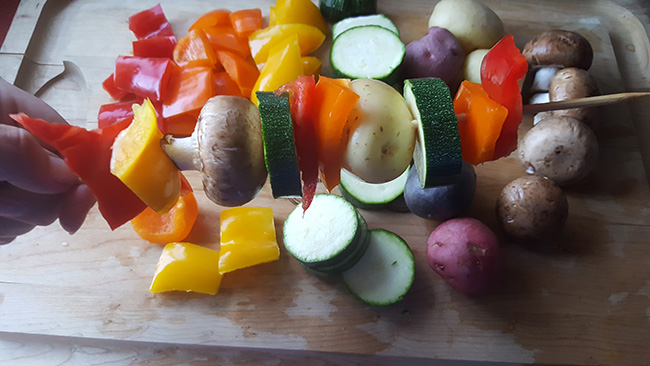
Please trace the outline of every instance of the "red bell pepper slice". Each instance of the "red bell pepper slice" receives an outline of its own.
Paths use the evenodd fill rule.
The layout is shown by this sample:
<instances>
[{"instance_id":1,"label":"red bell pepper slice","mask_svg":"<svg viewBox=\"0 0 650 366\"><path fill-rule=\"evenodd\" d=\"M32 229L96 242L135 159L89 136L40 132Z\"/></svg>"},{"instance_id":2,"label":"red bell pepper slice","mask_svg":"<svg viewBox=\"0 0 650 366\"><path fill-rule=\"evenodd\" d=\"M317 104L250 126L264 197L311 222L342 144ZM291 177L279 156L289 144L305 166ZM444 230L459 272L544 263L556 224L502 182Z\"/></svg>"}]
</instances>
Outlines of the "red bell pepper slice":
<instances>
[{"instance_id":1,"label":"red bell pepper slice","mask_svg":"<svg viewBox=\"0 0 650 366\"><path fill-rule=\"evenodd\" d=\"M316 117L314 113L317 109L317 101L315 98L315 92L316 84L313 76L301 76L297 80L284 85L278 91L287 91L291 94L290 105L295 137L295 141L298 158L298 165L302 174L303 188L303 210L307 210L311 203L315 194L318 182L319 167L318 164L318 141L315 126Z\"/></svg>"},{"instance_id":2,"label":"red bell pepper slice","mask_svg":"<svg viewBox=\"0 0 650 366\"><path fill-rule=\"evenodd\" d=\"M118 88L115 84L114 73L112 73L103 81L102 85L103 89L110 95L112 99L116 100L120 100L128 95L128 92Z\"/></svg>"},{"instance_id":3,"label":"red bell pepper slice","mask_svg":"<svg viewBox=\"0 0 650 366\"><path fill-rule=\"evenodd\" d=\"M71 170L76 173L89 188L97 199L100 212L111 228L115 229L127 222L144 210L146 206L141 200L114 175L110 173L111 146L118 133L128 126L130 122L126 120L111 125L103 129L89 130L76 126L61 124L52 124L40 119L33 119L22 113L10 115L17 122L33 134L59 151L64 157L66 163Z\"/></svg>"},{"instance_id":4,"label":"red bell pepper slice","mask_svg":"<svg viewBox=\"0 0 650 366\"><path fill-rule=\"evenodd\" d=\"M510 155L517 148L517 131L523 117L521 92L518 81L526 75L528 68L528 64L525 58L516 46L512 35L507 35L502 39L485 55L481 65L481 83L490 98L508 109L508 114L495 147L493 160Z\"/></svg>"},{"instance_id":5,"label":"red bell pepper slice","mask_svg":"<svg viewBox=\"0 0 650 366\"><path fill-rule=\"evenodd\" d=\"M132 120L134 113L132 107L134 103L133 101L129 101L125 102L119 102L101 105L99 110L98 117L98 128L102 129L107 127L118 122L128 119Z\"/></svg>"},{"instance_id":6,"label":"red bell pepper slice","mask_svg":"<svg viewBox=\"0 0 650 366\"><path fill-rule=\"evenodd\" d=\"M157 36L135 41L132 43L133 49L133 55L139 57L152 57L173 58L173 51L177 44L177 40L175 36Z\"/></svg>"},{"instance_id":7,"label":"red bell pepper slice","mask_svg":"<svg viewBox=\"0 0 650 366\"><path fill-rule=\"evenodd\" d=\"M120 89L127 92L131 92L142 98L148 98L154 100L163 100L166 92L169 81L176 71L177 67L175 63L170 59L166 58L156 58L129 56L118 56L116 63L114 77L115 85Z\"/></svg>"},{"instance_id":8,"label":"red bell pepper slice","mask_svg":"<svg viewBox=\"0 0 650 366\"><path fill-rule=\"evenodd\" d=\"M173 36L174 34L172 28L167 19L160 4L159 4L151 8L130 16L128 20L129 28L139 40L159 36Z\"/></svg>"}]
</instances>

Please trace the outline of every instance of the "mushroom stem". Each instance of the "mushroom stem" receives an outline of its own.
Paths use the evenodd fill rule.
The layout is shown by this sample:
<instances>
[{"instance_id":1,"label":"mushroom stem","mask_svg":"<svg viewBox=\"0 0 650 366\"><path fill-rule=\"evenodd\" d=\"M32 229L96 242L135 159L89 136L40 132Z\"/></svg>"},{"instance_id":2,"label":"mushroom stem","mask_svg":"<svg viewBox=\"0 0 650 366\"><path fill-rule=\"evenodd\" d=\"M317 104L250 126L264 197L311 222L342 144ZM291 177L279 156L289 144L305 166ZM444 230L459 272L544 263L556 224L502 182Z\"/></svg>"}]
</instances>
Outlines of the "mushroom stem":
<instances>
[{"instance_id":1,"label":"mushroom stem","mask_svg":"<svg viewBox=\"0 0 650 366\"><path fill-rule=\"evenodd\" d=\"M183 138L174 138L168 135L161 141L162 148L174 163L179 170L194 170L201 171L202 167L202 164L200 160L197 134L196 129L191 136Z\"/></svg>"},{"instance_id":2,"label":"mushroom stem","mask_svg":"<svg viewBox=\"0 0 650 366\"><path fill-rule=\"evenodd\" d=\"M591 107L614 104L631 99L650 96L650 92L629 92L625 93L621 93L604 95L589 97L553 102L523 105L523 114L533 114L541 112L556 110L578 108Z\"/></svg>"}]
</instances>

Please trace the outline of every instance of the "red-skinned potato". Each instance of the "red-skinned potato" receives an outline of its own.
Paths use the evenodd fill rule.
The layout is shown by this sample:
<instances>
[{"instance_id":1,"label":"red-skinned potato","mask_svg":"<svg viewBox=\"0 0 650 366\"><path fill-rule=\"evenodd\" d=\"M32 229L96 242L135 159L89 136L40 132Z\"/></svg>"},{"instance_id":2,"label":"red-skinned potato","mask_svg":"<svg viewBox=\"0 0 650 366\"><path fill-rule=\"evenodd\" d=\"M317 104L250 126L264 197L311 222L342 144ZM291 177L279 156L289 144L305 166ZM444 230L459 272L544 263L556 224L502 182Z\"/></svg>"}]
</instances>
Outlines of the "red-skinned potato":
<instances>
[{"instance_id":1,"label":"red-skinned potato","mask_svg":"<svg viewBox=\"0 0 650 366\"><path fill-rule=\"evenodd\" d=\"M433 231L428 240L427 251L427 258L429 266L447 282L453 289L466 294L479 294L487 292L498 281L501 267L500 252L500 246L497 238L490 228L477 219L465 217L452 219L444 222Z\"/></svg>"}]
</instances>

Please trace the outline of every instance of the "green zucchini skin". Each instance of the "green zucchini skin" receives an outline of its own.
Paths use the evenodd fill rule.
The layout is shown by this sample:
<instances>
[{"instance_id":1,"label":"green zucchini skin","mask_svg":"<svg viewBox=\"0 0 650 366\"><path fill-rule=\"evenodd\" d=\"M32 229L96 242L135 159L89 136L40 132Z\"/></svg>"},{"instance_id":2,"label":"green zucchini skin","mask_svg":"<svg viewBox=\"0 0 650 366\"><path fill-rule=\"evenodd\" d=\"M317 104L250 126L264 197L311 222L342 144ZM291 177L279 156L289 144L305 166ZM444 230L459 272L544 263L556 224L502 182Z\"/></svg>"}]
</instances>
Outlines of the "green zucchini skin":
<instances>
[{"instance_id":1,"label":"green zucchini skin","mask_svg":"<svg viewBox=\"0 0 650 366\"><path fill-rule=\"evenodd\" d=\"M295 197L302 197L301 183L293 130L293 124L290 111L289 94L285 93L278 95L273 92L257 92L262 129L262 135L264 147L264 157L274 198Z\"/></svg>"},{"instance_id":2,"label":"green zucchini skin","mask_svg":"<svg viewBox=\"0 0 650 366\"><path fill-rule=\"evenodd\" d=\"M342 196L354 206L360 209L371 210L375 210L388 209L396 211L406 212L409 210L405 206L403 195L410 168L407 168L404 173L394 180L389 182L378 184L367 183L357 178L350 173L344 170L341 171L341 183L339 187ZM382 190L377 188L382 186Z\"/></svg>"},{"instance_id":3,"label":"green zucchini skin","mask_svg":"<svg viewBox=\"0 0 650 366\"><path fill-rule=\"evenodd\" d=\"M377 12L377 0L319 0L319 7L322 14L326 20L333 23L349 17L374 14Z\"/></svg>"},{"instance_id":4,"label":"green zucchini skin","mask_svg":"<svg viewBox=\"0 0 650 366\"><path fill-rule=\"evenodd\" d=\"M440 78L419 78L404 80L404 96L414 116L418 117L419 129L419 138L415 148L414 157L415 166L418 172L422 188L429 188L434 186L448 184L457 180L460 174L462 165L462 157L460 137L457 118L454 112L453 102L450 91L446 84Z\"/></svg>"}]
</instances>

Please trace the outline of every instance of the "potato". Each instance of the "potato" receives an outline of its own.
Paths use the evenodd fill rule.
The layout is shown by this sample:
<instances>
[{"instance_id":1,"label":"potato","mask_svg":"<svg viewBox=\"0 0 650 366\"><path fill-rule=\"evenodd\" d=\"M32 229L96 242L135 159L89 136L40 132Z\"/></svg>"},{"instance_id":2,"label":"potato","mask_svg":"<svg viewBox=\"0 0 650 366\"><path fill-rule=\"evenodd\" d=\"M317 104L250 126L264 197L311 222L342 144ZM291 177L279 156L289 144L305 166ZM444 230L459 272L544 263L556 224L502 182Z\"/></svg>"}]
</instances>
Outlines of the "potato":
<instances>
[{"instance_id":1,"label":"potato","mask_svg":"<svg viewBox=\"0 0 650 366\"><path fill-rule=\"evenodd\" d=\"M559 185L564 185L574 183L580 180L593 170L598 160L598 143L595 135L590 128L583 123L573 118L552 115L543 119L527 132L519 142L518 151L518 157L527 173L547 177Z\"/></svg>"},{"instance_id":2,"label":"potato","mask_svg":"<svg viewBox=\"0 0 650 366\"><path fill-rule=\"evenodd\" d=\"M431 27L423 38L413 41L406 46L406 52L402 64L402 73L405 78L436 77L442 79L453 91L457 88L462 78L463 65L465 54L458 41L454 35L446 29L438 27Z\"/></svg>"},{"instance_id":3,"label":"potato","mask_svg":"<svg viewBox=\"0 0 650 366\"><path fill-rule=\"evenodd\" d=\"M453 184L437 186L429 188L421 188L420 183L416 169L412 168L409 174L404 190L404 200L409 210L413 213L421 217L432 220L443 221L460 215L468 208L472 201L475 193L476 185L476 175L473 165L463 161L461 173Z\"/></svg>"},{"instance_id":4,"label":"potato","mask_svg":"<svg viewBox=\"0 0 650 366\"><path fill-rule=\"evenodd\" d=\"M463 68L464 79L476 83L481 83L481 67L482 61L485 56L489 51L489 49L478 49L471 52L466 56Z\"/></svg>"},{"instance_id":5,"label":"potato","mask_svg":"<svg viewBox=\"0 0 650 366\"><path fill-rule=\"evenodd\" d=\"M348 118L349 137L346 149L344 154L343 167L361 179L369 183L383 183L394 179L404 172L412 160L417 130L417 126L405 101L401 94L384 82L371 79L356 79L351 82L352 89L361 97Z\"/></svg>"},{"instance_id":6,"label":"potato","mask_svg":"<svg viewBox=\"0 0 650 366\"><path fill-rule=\"evenodd\" d=\"M560 232L565 225L568 215L568 202L564 193L554 182L547 178L536 176L524 176L514 180L506 185L499 194L496 205L497 217L506 234L517 241L533 243L541 243L548 244L552 238Z\"/></svg>"},{"instance_id":7,"label":"potato","mask_svg":"<svg viewBox=\"0 0 650 366\"><path fill-rule=\"evenodd\" d=\"M455 35L466 54L476 49L488 49L495 45L505 34L503 23L496 13L479 1L475 0L441 0L434 8L429 20L428 26L445 28Z\"/></svg>"},{"instance_id":8,"label":"potato","mask_svg":"<svg viewBox=\"0 0 650 366\"><path fill-rule=\"evenodd\" d=\"M431 233L427 245L427 260L430 267L438 274L453 288L461 293L472 294L479 294L488 291L499 279L501 265L500 254L500 248L498 240L494 233L484 224L480 221L472 218L456 218L444 222Z\"/></svg>"}]
</instances>

